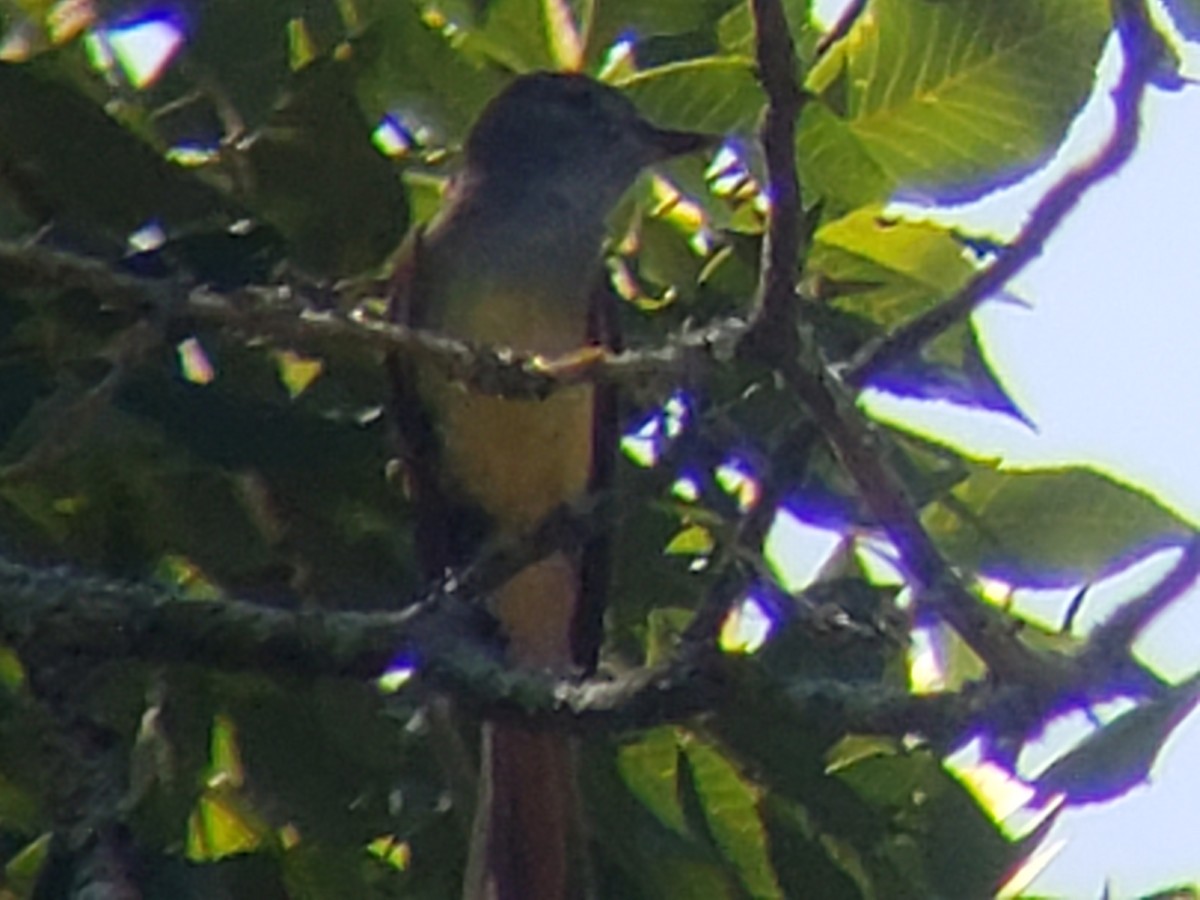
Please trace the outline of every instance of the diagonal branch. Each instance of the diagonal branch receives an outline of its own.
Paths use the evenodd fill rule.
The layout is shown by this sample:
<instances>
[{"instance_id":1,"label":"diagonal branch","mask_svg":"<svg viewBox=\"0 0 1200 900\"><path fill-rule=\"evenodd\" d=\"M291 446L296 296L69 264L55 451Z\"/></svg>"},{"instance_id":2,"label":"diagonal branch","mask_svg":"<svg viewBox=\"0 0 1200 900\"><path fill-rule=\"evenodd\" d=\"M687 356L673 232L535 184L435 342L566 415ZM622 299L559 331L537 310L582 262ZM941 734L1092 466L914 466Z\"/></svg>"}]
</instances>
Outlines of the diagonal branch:
<instances>
[{"instance_id":1,"label":"diagonal branch","mask_svg":"<svg viewBox=\"0 0 1200 900\"><path fill-rule=\"evenodd\" d=\"M966 589L927 533L902 482L887 461L887 448L882 438L827 373L811 370L794 359L777 362L776 367L784 380L809 411L859 489L862 498L895 546L922 603L942 616L955 629L998 677L1012 679L1017 683L1060 684L1065 673L1058 671L1049 657L1038 655L1016 637L1013 622L1001 611L983 603Z\"/></svg>"},{"instance_id":2,"label":"diagonal branch","mask_svg":"<svg viewBox=\"0 0 1200 900\"><path fill-rule=\"evenodd\" d=\"M1014 636L1010 620L1001 612L982 603L967 590L934 545L902 483L887 462L887 447L878 433L855 406L852 398L827 366L814 340L803 340L795 316L794 282L800 237L799 196L794 157L794 118L799 109L793 52L779 0L756 0L754 7L760 73L769 102L763 136L772 204L759 308L753 327L739 349L775 369L808 411L858 488L863 500L894 543L923 604L936 610L957 630L997 676L1014 679L1015 683L1061 684L1065 674L1047 657L1038 656Z\"/></svg>"},{"instance_id":3,"label":"diagonal branch","mask_svg":"<svg viewBox=\"0 0 1200 900\"><path fill-rule=\"evenodd\" d=\"M850 31L866 9L867 0L852 0L842 11L838 19L819 40L814 51L819 59L836 44L848 35Z\"/></svg>"},{"instance_id":4,"label":"diagonal branch","mask_svg":"<svg viewBox=\"0 0 1200 900\"><path fill-rule=\"evenodd\" d=\"M1115 113L1114 129L1106 142L1089 162L1072 170L1042 197L1033 209L1026 224L1014 241L999 251L993 262L963 286L955 296L904 324L860 351L847 367L843 377L848 386L859 389L892 366L908 358L945 331L969 316L979 304L992 296L1041 254L1049 238L1090 189L1116 172L1130 159L1139 138L1139 105L1163 58L1162 38L1153 27L1141 0L1118 0L1114 3L1118 34L1124 58L1124 69L1111 95Z\"/></svg>"},{"instance_id":5,"label":"diagonal branch","mask_svg":"<svg viewBox=\"0 0 1200 900\"><path fill-rule=\"evenodd\" d=\"M1134 643L1146 627L1194 585L1200 577L1200 537L1194 537L1185 547L1180 560L1166 576L1145 593L1120 607L1091 633L1082 656L1083 663L1099 667L1113 667L1128 661Z\"/></svg>"}]
</instances>

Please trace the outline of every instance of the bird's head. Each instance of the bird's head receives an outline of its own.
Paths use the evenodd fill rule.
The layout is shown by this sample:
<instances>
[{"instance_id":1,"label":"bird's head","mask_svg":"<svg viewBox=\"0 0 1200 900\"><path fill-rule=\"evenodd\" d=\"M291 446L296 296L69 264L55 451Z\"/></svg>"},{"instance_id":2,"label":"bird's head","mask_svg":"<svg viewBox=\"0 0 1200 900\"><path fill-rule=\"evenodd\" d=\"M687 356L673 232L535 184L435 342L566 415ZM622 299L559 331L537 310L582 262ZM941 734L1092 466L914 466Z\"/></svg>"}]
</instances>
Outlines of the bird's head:
<instances>
[{"instance_id":1,"label":"bird's head","mask_svg":"<svg viewBox=\"0 0 1200 900\"><path fill-rule=\"evenodd\" d=\"M487 106L468 137L465 148L467 171L492 182L502 181L515 190L537 195L556 188L575 194L580 201L605 212L612 207L645 166L716 145L712 135L658 128L641 116L631 101L617 90L583 75L541 72L517 78Z\"/></svg>"}]
</instances>

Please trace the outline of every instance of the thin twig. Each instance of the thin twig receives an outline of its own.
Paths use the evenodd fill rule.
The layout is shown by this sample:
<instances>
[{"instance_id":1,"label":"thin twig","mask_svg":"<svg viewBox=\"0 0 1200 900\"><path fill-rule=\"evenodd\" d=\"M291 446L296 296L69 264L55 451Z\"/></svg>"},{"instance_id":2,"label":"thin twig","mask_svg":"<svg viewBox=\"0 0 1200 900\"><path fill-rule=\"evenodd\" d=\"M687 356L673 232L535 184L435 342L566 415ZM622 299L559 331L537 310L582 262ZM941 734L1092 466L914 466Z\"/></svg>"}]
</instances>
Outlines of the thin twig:
<instances>
[{"instance_id":1,"label":"thin twig","mask_svg":"<svg viewBox=\"0 0 1200 900\"><path fill-rule=\"evenodd\" d=\"M1183 594L1194 586L1200 575L1200 537L1194 537L1184 548L1183 554L1173 569L1147 592L1121 606L1091 633L1083 656L1098 665L1111 665L1124 659L1130 654L1132 646L1144 629Z\"/></svg>"},{"instance_id":2,"label":"thin twig","mask_svg":"<svg viewBox=\"0 0 1200 900\"><path fill-rule=\"evenodd\" d=\"M820 38L815 49L815 55L819 59L833 46L845 37L866 8L868 0L853 0L842 12L835 24Z\"/></svg>"}]
</instances>

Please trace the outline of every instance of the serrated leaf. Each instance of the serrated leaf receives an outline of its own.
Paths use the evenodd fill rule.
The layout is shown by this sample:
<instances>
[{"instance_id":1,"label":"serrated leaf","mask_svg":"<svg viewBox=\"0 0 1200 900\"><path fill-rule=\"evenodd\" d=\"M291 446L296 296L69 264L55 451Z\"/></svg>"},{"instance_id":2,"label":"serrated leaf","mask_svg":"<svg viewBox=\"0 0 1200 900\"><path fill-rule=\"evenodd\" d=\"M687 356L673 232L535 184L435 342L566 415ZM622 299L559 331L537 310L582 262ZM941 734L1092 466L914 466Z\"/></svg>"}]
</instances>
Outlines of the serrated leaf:
<instances>
[{"instance_id":1,"label":"serrated leaf","mask_svg":"<svg viewBox=\"0 0 1200 900\"><path fill-rule=\"evenodd\" d=\"M750 131L757 122L764 100L751 59L738 57L709 57L647 69L618 84L649 119L659 126L722 134Z\"/></svg>"},{"instance_id":2,"label":"serrated leaf","mask_svg":"<svg viewBox=\"0 0 1200 900\"><path fill-rule=\"evenodd\" d=\"M800 144L801 168L815 178L820 193L840 203L859 204L869 199L884 200L894 193L936 201L966 201L1013 182L1049 158L1092 87L1095 67L1111 24L1107 0L1025 0L982 4L967 0L875 0L846 37L811 74L808 86L822 97L804 120Z\"/></svg>"},{"instance_id":3,"label":"serrated leaf","mask_svg":"<svg viewBox=\"0 0 1200 900\"><path fill-rule=\"evenodd\" d=\"M1188 524L1145 492L1085 467L1008 470L982 468L954 489L950 498L928 509L923 521L954 564L998 575L1018 584L1076 583L1096 577L1152 547L1193 533Z\"/></svg>"},{"instance_id":4,"label":"serrated leaf","mask_svg":"<svg viewBox=\"0 0 1200 900\"><path fill-rule=\"evenodd\" d=\"M818 229L808 265L809 271L834 283L849 283L862 287L837 298L838 307L866 316L884 326L891 325L949 297L971 277L975 270L965 257L962 246L947 229L932 223L905 221L886 216L882 207L869 205L831 222Z\"/></svg>"}]
</instances>

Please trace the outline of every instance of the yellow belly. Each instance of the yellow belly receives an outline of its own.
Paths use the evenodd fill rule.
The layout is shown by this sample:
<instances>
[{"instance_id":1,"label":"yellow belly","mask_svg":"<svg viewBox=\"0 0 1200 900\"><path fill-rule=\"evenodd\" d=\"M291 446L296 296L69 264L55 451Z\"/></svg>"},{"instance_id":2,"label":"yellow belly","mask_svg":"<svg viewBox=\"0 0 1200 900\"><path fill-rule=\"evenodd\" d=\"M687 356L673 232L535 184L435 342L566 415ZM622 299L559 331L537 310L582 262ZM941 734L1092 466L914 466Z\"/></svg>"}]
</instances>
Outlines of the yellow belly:
<instances>
[{"instance_id":1,"label":"yellow belly","mask_svg":"<svg viewBox=\"0 0 1200 900\"><path fill-rule=\"evenodd\" d=\"M449 484L486 510L502 532L513 533L528 529L559 505L578 499L586 490L592 466L593 389L584 385L555 393L544 400L521 400L476 394L463 385L435 377L427 380L423 389L436 417ZM480 342L509 347L524 352L559 356L582 347L586 334L586 305L555 299L495 291L482 302L459 297L443 306L440 327L449 334Z\"/></svg>"},{"instance_id":2,"label":"yellow belly","mask_svg":"<svg viewBox=\"0 0 1200 900\"><path fill-rule=\"evenodd\" d=\"M474 393L465 386L428 373L422 380L422 393L435 414L446 481L455 493L469 499L489 515L500 535L516 536L531 529L558 506L580 499L586 493L592 469L594 389L585 385L559 391L544 400L517 400ZM513 659L530 666L565 671L571 666L571 625L580 588L578 566L573 558L557 553L522 571L496 593L493 610L504 627ZM551 356L578 349L585 342L586 314L579 311L583 304L531 302L528 296L493 296L485 303L459 303L443 307L442 328L449 334Z\"/></svg>"},{"instance_id":3,"label":"yellow belly","mask_svg":"<svg viewBox=\"0 0 1200 900\"><path fill-rule=\"evenodd\" d=\"M561 391L542 401L512 400L473 394L457 384L445 386L439 416L445 466L453 484L487 512L502 532L517 533L529 529L559 505L579 499L586 490L591 469L593 413L592 388L584 386Z\"/></svg>"}]
</instances>

